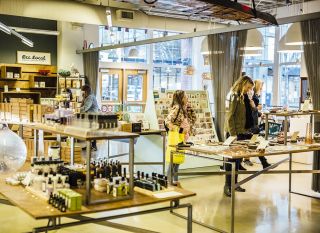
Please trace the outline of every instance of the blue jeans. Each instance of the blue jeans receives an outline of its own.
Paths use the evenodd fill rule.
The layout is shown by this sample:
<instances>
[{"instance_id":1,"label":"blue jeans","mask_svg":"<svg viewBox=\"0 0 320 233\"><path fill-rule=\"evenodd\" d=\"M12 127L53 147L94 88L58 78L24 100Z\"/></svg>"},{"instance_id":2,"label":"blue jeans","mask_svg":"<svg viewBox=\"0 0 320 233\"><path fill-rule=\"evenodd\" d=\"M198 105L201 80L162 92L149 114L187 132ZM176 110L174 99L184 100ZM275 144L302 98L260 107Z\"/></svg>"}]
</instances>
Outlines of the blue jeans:
<instances>
[{"instance_id":1,"label":"blue jeans","mask_svg":"<svg viewBox=\"0 0 320 233\"><path fill-rule=\"evenodd\" d=\"M173 173L176 173L177 173L179 169L179 165L181 164L173 164L175 163L171 164L170 163L167 173L169 178L171 174L171 166L172 164L173 169ZM179 181L178 180L178 175L176 174L173 176L173 182Z\"/></svg>"}]
</instances>

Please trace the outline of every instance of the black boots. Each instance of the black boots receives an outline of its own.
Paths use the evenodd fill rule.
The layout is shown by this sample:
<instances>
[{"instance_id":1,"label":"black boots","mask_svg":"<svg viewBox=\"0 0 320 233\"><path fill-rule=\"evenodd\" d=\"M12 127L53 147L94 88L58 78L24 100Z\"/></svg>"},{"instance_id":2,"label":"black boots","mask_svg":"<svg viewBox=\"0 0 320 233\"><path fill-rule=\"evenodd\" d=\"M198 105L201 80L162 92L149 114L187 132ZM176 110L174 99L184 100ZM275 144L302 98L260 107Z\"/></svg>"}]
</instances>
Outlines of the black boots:
<instances>
[{"instance_id":1,"label":"black boots","mask_svg":"<svg viewBox=\"0 0 320 233\"><path fill-rule=\"evenodd\" d=\"M231 187L230 187L226 185L224 187L224 193L227 197L231 197L232 193L231 195ZM235 191L240 192L245 192L246 190L242 188L240 186L236 188Z\"/></svg>"}]
</instances>

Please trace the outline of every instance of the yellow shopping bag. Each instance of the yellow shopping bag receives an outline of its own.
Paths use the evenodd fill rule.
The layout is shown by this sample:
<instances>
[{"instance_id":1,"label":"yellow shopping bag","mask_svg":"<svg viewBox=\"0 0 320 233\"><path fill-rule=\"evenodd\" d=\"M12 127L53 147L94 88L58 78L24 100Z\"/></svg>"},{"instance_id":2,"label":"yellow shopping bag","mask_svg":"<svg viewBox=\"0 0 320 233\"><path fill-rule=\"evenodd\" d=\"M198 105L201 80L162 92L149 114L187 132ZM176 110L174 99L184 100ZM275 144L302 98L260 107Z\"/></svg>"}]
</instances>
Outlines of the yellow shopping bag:
<instances>
[{"instance_id":1,"label":"yellow shopping bag","mask_svg":"<svg viewBox=\"0 0 320 233\"><path fill-rule=\"evenodd\" d=\"M183 133L179 134L178 129L174 129L176 130L168 131L166 157L166 162L169 163L170 163L170 159L171 151L176 151L174 152L173 153L173 163L176 164L180 164L184 163L185 157L185 156L183 153L185 151L181 150L177 151L175 150L177 149L171 146L175 146L179 143L184 141L185 134ZM182 153L178 153L181 152L183 152Z\"/></svg>"}]
</instances>

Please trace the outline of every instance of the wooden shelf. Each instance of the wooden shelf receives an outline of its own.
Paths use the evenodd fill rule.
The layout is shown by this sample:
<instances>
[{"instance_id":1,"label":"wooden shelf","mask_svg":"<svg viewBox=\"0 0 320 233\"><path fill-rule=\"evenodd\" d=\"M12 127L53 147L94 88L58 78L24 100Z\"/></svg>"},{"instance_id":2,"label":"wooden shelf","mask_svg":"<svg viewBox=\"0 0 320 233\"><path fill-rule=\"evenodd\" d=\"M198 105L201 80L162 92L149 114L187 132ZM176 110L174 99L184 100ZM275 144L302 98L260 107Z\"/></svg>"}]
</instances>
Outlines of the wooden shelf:
<instances>
[{"instance_id":1,"label":"wooden shelf","mask_svg":"<svg viewBox=\"0 0 320 233\"><path fill-rule=\"evenodd\" d=\"M0 78L0 81L18 81L29 82L29 80L22 79L18 78Z\"/></svg>"},{"instance_id":2,"label":"wooden shelf","mask_svg":"<svg viewBox=\"0 0 320 233\"><path fill-rule=\"evenodd\" d=\"M57 87L31 87L28 89L57 89Z\"/></svg>"}]
</instances>

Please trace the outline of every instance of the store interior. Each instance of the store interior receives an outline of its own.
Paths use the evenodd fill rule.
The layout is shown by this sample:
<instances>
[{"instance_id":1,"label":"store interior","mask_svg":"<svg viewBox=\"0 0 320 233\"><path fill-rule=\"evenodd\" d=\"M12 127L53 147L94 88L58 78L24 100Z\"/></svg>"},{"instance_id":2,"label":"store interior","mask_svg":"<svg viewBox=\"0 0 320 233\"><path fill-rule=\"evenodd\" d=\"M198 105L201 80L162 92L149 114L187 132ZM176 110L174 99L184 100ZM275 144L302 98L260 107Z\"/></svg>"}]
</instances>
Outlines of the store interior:
<instances>
[{"instance_id":1,"label":"store interior","mask_svg":"<svg viewBox=\"0 0 320 233\"><path fill-rule=\"evenodd\" d=\"M84 0L80 1L28 0L0 0L0 232L173 232L237 232L244 233L291 232L320 232L319 220L320 208L320 95L317 88L320 84L320 4L320 0L302 1L243 0L235 1L203 0L180 1L152 0ZM254 82L252 92L261 81L259 93L259 132L250 132L250 138L241 139L225 129L230 112L228 95L238 79L246 76ZM168 123L168 119L175 124L180 113L180 106L176 117L171 116L179 90L183 90L187 103L182 112L184 118L191 111L195 119L188 118L189 131L179 131ZM87 110L86 105L91 97L90 108L96 104L98 110ZM268 166L262 162L261 157L267 158ZM231 186L226 184L229 175Z\"/></svg>"}]
</instances>

